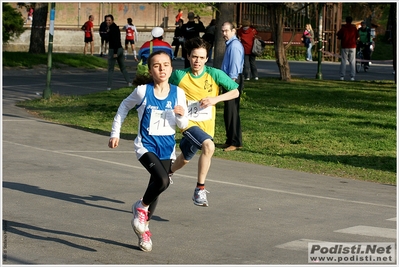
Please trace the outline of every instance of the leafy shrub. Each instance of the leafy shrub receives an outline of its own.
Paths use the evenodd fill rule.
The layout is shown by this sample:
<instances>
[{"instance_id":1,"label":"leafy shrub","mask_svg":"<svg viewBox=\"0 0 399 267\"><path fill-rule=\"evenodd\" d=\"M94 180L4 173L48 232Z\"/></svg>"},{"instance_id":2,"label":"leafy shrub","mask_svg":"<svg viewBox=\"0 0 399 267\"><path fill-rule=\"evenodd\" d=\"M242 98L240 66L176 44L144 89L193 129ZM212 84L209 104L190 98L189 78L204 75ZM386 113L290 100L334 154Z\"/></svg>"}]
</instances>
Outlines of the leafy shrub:
<instances>
[{"instance_id":1,"label":"leafy shrub","mask_svg":"<svg viewBox=\"0 0 399 267\"><path fill-rule=\"evenodd\" d=\"M18 37L25 31L24 26L23 28L24 21L21 13L7 3L3 3L2 10L3 8L3 14L2 12L3 17L2 24L3 36L2 34L3 40L3 44L5 44L12 40L13 38Z\"/></svg>"}]
</instances>

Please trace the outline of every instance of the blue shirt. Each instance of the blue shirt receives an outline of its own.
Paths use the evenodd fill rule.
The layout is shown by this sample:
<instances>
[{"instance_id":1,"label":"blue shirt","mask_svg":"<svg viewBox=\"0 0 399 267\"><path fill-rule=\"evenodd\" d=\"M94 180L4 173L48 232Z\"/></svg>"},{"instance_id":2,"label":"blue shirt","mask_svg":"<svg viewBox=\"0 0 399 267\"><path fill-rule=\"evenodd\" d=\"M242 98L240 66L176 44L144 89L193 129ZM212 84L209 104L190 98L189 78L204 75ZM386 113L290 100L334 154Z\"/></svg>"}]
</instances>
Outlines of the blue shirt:
<instances>
[{"instance_id":1,"label":"blue shirt","mask_svg":"<svg viewBox=\"0 0 399 267\"><path fill-rule=\"evenodd\" d=\"M174 85L170 85L170 92L163 100L155 96L153 83L150 84L140 85L126 98L122 101L114 118L112 126L111 137L119 138L122 124L131 109L136 108L139 121L137 136L134 141L134 145L137 158L140 159L142 155L148 152L152 152L161 160L172 159L176 159L175 150L175 133L165 132L163 128L157 132L152 132L153 127L158 128L160 122L165 125L167 121L174 119L177 126L181 129L186 128L188 124L188 113L185 94L182 89ZM173 110L176 105L180 105L185 109L184 116L175 115ZM164 117L151 121L151 117L156 115L152 111L165 111ZM170 114L167 116L166 112Z\"/></svg>"},{"instance_id":2,"label":"blue shirt","mask_svg":"<svg viewBox=\"0 0 399 267\"><path fill-rule=\"evenodd\" d=\"M221 68L229 77L233 79L237 79L239 74L241 74L243 70L244 58L244 47L235 35L231 39L226 42L226 49Z\"/></svg>"}]
</instances>

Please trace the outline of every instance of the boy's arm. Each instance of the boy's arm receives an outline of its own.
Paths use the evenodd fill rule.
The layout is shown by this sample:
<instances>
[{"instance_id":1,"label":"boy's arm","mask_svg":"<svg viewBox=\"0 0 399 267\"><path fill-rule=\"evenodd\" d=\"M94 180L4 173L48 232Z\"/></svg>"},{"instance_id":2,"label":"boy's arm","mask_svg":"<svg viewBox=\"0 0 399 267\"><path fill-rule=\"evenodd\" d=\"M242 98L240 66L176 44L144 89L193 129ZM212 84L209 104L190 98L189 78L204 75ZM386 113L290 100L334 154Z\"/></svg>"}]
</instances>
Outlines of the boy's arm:
<instances>
[{"instance_id":1,"label":"boy's arm","mask_svg":"<svg viewBox=\"0 0 399 267\"><path fill-rule=\"evenodd\" d=\"M239 93L238 89L233 89L235 90L232 90L222 94L215 97L208 97L204 98L200 101L201 105L201 108L205 108L209 106L213 106L220 102L225 101L227 101L239 97Z\"/></svg>"}]
</instances>

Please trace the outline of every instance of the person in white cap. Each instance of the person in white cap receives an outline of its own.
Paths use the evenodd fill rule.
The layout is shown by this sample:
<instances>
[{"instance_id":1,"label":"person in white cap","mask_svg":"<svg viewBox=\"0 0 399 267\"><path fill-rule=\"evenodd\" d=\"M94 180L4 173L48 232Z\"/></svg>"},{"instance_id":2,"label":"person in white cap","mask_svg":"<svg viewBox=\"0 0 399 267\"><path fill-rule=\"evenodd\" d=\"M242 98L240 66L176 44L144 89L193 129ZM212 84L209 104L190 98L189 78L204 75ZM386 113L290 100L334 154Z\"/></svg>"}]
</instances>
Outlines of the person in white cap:
<instances>
[{"instance_id":1,"label":"person in white cap","mask_svg":"<svg viewBox=\"0 0 399 267\"><path fill-rule=\"evenodd\" d=\"M151 53L156 51L161 50L165 51L170 56L172 60L173 56L173 50L169 43L162 40L164 32L163 28L159 27L154 27L151 32L153 39L144 43L139 49L138 58L143 61L142 64L145 65L147 64L147 60L149 56Z\"/></svg>"}]
</instances>

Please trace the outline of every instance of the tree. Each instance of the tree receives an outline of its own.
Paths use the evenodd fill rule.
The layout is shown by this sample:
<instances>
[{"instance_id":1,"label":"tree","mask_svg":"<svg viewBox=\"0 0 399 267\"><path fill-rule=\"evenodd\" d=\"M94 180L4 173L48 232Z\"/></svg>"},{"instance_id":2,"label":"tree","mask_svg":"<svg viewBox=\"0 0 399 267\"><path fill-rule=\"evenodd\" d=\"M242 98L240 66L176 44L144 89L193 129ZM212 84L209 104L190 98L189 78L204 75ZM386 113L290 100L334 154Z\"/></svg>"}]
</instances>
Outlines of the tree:
<instances>
[{"instance_id":1,"label":"tree","mask_svg":"<svg viewBox=\"0 0 399 267\"><path fill-rule=\"evenodd\" d=\"M284 19L284 10L286 7L284 3L275 3L273 4L268 4L268 9L272 17L271 22L271 28L274 44L274 48L275 52L276 62L280 72L280 79L284 81L291 81L291 76L290 69L286 54L286 49L283 43Z\"/></svg>"},{"instance_id":2,"label":"tree","mask_svg":"<svg viewBox=\"0 0 399 267\"><path fill-rule=\"evenodd\" d=\"M44 54L45 52L45 36L47 19L48 9L48 3L35 3L34 6L34 10L33 17L31 34L30 39L29 53Z\"/></svg>"},{"instance_id":3,"label":"tree","mask_svg":"<svg viewBox=\"0 0 399 267\"><path fill-rule=\"evenodd\" d=\"M227 21L233 22L235 21L231 21L232 16L230 15L234 13L234 9L235 7L233 3L217 3L215 7L216 7L217 12L216 13L216 29L221 29L223 23ZM222 64L224 54L226 45L221 31L217 30L215 34L214 49L215 55L213 61L213 66L217 68L220 68Z\"/></svg>"},{"instance_id":4,"label":"tree","mask_svg":"<svg viewBox=\"0 0 399 267\"><path fill-rule=\"evenodd\" d=\"M3 13L2 28L3 32L2 36L3 40L3 44L7 43L15 38L20 36L25 30L23 26L24 25L24 21L21 13L7 3L3 3L2 5Z\"/></svg>"}]
</instances>

